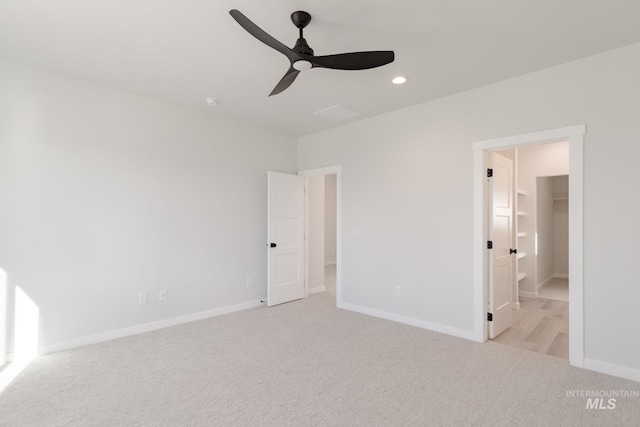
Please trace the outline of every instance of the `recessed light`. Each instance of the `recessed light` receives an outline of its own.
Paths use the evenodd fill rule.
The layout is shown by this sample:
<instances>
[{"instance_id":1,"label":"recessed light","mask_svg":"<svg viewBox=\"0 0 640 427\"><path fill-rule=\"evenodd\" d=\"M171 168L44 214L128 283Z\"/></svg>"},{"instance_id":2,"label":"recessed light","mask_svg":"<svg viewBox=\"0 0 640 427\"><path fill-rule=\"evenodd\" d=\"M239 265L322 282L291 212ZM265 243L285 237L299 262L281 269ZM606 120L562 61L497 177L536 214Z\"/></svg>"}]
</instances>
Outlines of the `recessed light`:
<instances>
[{"instance_id":1,"label":"recessed light","mask_svg":"<svg viewBox=\"0 0 640 427\"><path fill-rule=\"evenodd\" d=\"M206 101L208 105L214 106L218 105L218 101L214 98L206 98Z\"/></svg>"},{"instance_id":2,"label":"recessed light","mask_svg":"<svg viewBox=\"0 0 640 427\"><path fill-rule=\"evenodd\" d=\"M407 78L402 76L398 76L398 77L393 78L392 83L398 85L405 83L407 80Z\"/></svg>"}]
</instances>

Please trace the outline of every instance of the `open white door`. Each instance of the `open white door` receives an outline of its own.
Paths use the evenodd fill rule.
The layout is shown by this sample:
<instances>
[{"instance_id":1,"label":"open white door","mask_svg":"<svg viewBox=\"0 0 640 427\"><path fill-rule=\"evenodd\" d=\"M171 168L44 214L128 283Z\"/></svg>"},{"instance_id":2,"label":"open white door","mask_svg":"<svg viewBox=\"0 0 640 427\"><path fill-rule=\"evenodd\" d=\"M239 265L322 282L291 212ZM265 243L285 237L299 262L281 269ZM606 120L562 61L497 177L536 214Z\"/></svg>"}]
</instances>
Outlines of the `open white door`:
<instances>
[{"instance_id":1,"label":"open white door","mask_svg":"<svg viewBox=\"0 0 640 427\"><path fill-rule=\"evenodd\" d=\"M305 220L304 207L305 203L304 196L305 177L273 172L268 172L268 256L267 307L299 299L304 297L304 266L304 240Z\"/></svg>"},{"instance_id":2,"label":"open white door","mask_svg":"<svg viewBox=\"0 0 640 427\"><path fill-rule=\"evenodd\" d=\"M495 338L512 324L513 314L511 303L513 284L515 280L515 266L516 256L512 250L514 241L513 216L514 195L513 186L513 161L497 153L490 153L490 160L492 164L493 176L489 180L490 210L489 239L492 243L492 247L489 251L489 312L490 316L489 327L489 338Z\"/></svg>"}]
</instances>

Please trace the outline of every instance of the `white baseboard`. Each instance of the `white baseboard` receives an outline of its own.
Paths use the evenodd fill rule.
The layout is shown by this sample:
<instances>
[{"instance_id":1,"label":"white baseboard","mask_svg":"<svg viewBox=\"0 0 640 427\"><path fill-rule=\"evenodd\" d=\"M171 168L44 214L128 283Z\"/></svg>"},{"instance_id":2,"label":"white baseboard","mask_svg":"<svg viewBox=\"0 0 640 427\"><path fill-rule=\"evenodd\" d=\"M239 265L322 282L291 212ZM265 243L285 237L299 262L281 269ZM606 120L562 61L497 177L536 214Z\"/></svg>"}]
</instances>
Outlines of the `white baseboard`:
<instances>
[{"instance_id":1,"label":"white baseboard","mask_svg":"<svg viewBox=\"0 0 640 427\"><path fill-rule=\"evenodd\" d=\"M537 292L531 292L523 291L519 291L519 296L523 297L532 298L538 298L538 296Z\"/></svg>"},{"instance_id":2,"label":"white baseboard","mask_svg":"<svg viewBox=\"0 0 640 427\"><path fill-rule=\"evenodd\" d=\"M608 363L585 358L584 361L584 368L590 370L614 376L634 381L640 382L640 370L612 364Z\"/></svg>"},{"instance_id":3,"label":"white baseboard","mask_svg":"<svg viewBox=\"0 0 640 427\"><path fill-rule=\"evenodd\" d=\"M327 266L336 265L336 261L329 261L325 262L325 267Z\"/></svg>"},{"instance_id":4,"label":"white baseboard","mask_svg":"<svg viewBox=\"0 0 640 427\"><path fill-rule=\"evenodd\" d=\"M536 292L538 292L543 288L547 286L555 277L555 274L550 275L547 279L540 283L536 286Z\"/></svg>"},{"instance_id":5,"label":"white baseboard","mask_svg":"<svg viewBox=\"0 0 640 427\"><path fill-rule=\"evenodd\" d=\"M521 309L520 308L520 302L514 302L516 303L511 303L512 309L517 310Z\"/></svg>"},{"instance_id":6,"label":"white baseboard","mask_svg":"<svg viewBox=\"0 0 640 427\"><path fill-rule=\"evenodd\" d=\"M177 325L239 311L259 307L265 305L260 301L253 301L231 306L227 306L205 311L177 317L162 320L106 332L48 345L40 347L39 352L42 355L57 352L125 337Z\"/></svg>"},{"instance_id":7,"label":"white baseboard","mask_svg":"<svg viewBox=\"0 0 640 427\"><path fill-rule=\"evenodd\" d=\"M318 287L310 288L308 289L308 293L309 295L317 293L325 292L326 291L326 287L324 286L320 286L322 287Z\"/></svg>"},{"instance_id":8,"label":"white baseboard","mask_svg":"<svg viewBox=\"0 0 640 427\"><path fill-rule=\"evenodd\" d=\"M568 274L558 273L554 273L553 277L555 278L566 279L568 280L569 279L569 275Z\"/></svg>"},{"instance_id":9,"label":"white baseboard","mask_svg":"<svg viewBox=\"0 0 640 427\"><path fill-rule=\"evenodd\" d=\"M445 325L438 324L414 318L360 306L342 302L340 302L337 307L339 308L347 310L400 323L461 338L473 341L480 342L476 333L471 330L465 330Z\"/></svg>"}]
</instances>

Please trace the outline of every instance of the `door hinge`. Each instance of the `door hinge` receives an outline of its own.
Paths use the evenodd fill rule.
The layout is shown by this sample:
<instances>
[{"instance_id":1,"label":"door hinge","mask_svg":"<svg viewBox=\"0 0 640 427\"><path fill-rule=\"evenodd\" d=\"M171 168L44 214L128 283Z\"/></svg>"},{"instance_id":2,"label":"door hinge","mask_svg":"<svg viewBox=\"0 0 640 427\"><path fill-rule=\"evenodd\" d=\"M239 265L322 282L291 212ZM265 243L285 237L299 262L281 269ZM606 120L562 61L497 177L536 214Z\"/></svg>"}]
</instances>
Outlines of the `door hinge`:
<instances>
[{"instance_id":1,"label":"door hinge","mask_svg":"<svg viewBox=\"0 0 640 427\"><path fill-rule=\"evenodd\" d=\"M489 178L493 177L493 170L492 168L488 168L487 171L487 177Z\"/></svg>"},{"instance_id":2,"label":"door hinge","mask_svg":"<svg viewBox=\"0 0 640 427\"><path fill-rule=\"evenodd\" d=\"M518 250L516 249L510 249L510 254L517 254L518 252Z\"/></svg>"},{"instance_id":3,"label":"door hinge","mask_svg":"<svg viewBox=\"0 0 640 427\"><path fill-rule=\"evenodd\" d=\"M492 313L487 313L487 319L488 321L492 321L493 319Z\"/></svg>"},{"instance_id":4,"label":"door hinge","mask_svg":"<svg viewBox=\"0 0 640 427\"><path fill-rule=\"evenodd\" d=\"M487 249L493 249L493 242L489 240L488 242L487 240Z\"/></svg>"}]
</instances>

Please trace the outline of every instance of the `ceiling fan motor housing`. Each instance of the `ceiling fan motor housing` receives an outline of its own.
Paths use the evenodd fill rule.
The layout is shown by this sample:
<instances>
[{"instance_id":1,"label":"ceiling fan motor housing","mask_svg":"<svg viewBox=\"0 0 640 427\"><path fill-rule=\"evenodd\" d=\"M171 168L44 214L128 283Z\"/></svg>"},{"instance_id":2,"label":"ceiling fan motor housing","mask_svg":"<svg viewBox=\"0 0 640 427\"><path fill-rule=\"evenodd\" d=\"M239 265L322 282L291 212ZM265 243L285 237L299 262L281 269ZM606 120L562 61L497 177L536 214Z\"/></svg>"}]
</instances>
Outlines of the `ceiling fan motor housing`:
<instances>
[{"instance_id":1,"label":"ceiling fan motor housing","mask_svg":"<svg viewBox=\"0 0 640 427\"><path fill-rule=\"evenodd\" d=\"M299 54L304 55L308 55L313 56L314 52L312 48L307 44L306 39L302 38L299 38L296 43L295 48L294 46L293 51Z\"/></svg>"},{"instance_id":2,"label":"ceiling fan motor housing","mask_svg":"<svg viewBox=\"0 0 640 427\"><path fill-rule=\"evenodd\" d=\"M314 52L309 46L306 40L303 36L303 29L309 24L311 20L311 16L309 13L302 11L296 11L291 14L291 19L293 23L299 30L299 37L295 45L292 50L297 53L303 55L309 55L313 56Z\"/></svg>"}]
</instances>

